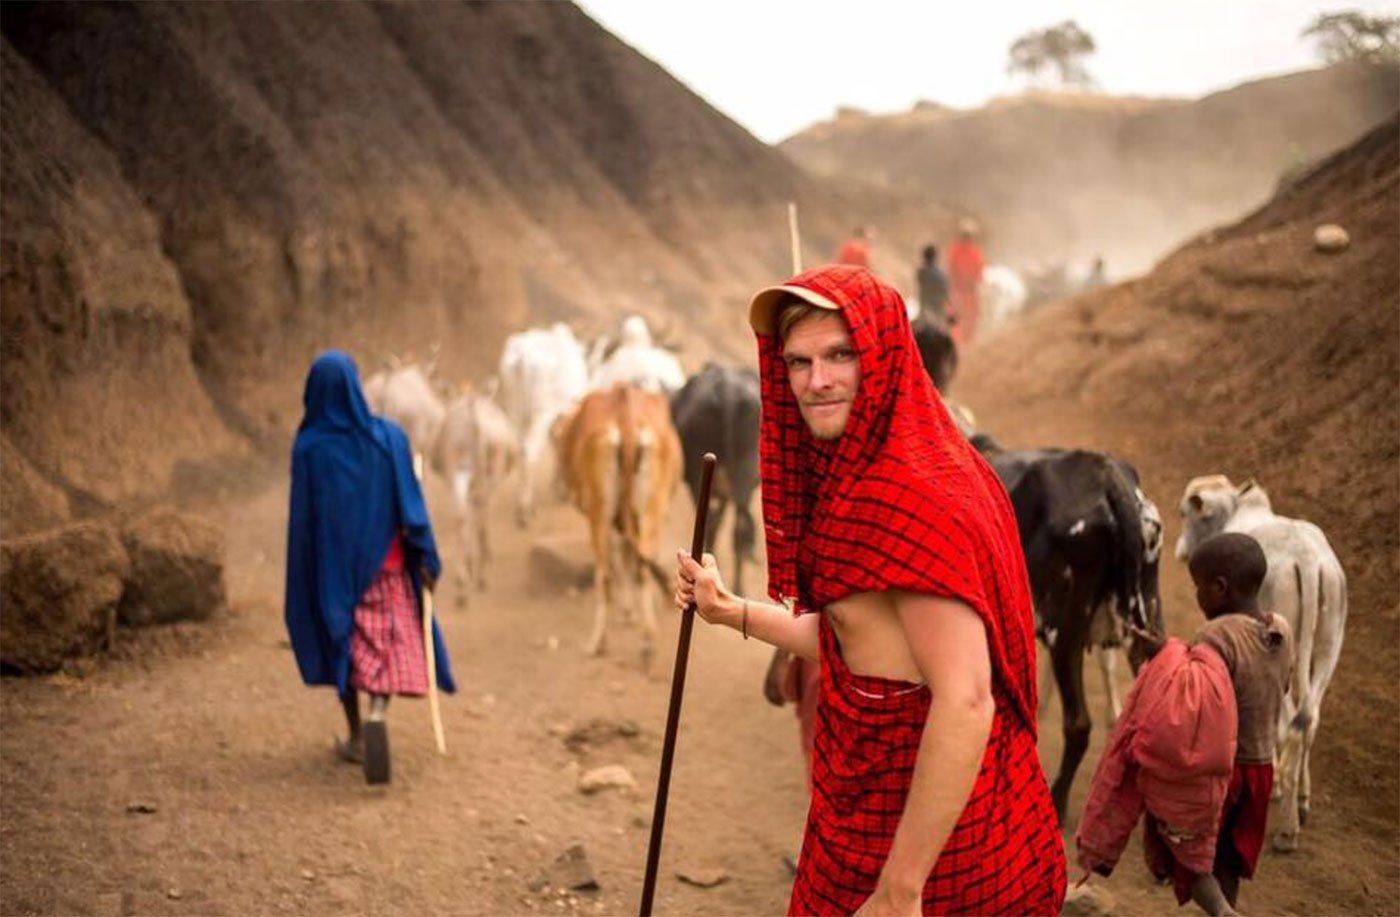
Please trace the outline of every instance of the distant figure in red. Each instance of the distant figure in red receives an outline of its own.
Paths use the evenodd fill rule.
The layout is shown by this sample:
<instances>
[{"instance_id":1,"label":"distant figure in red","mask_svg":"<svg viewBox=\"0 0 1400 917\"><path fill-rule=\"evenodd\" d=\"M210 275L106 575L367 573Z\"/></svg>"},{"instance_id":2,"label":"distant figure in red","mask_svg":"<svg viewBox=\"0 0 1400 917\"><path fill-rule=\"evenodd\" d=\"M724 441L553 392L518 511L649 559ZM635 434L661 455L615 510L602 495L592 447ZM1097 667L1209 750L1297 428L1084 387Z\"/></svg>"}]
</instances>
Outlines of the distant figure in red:
<instances>
[{"instance_id":1,"label":"distant figure in red","mask_svg":"<svg viewBox=\"0 0 1400 917\"><path fill-rule=\"evenodd\" d=\"M976 226L971 220L964 220L959 223L958 240L948 249L947 264L951 287L949 305L955 321L952 331L955 341L960 345L967 345L975 338L980 304L980 291L985 263L983 253L975 241Z\"/></svg>"},{"instance_id":2,"label":"distant figure in red","mask_svg":"<svg viewBox=\"0 0 1400 917\"><path fill-rule=\"evenodd\" d=\"M870 261L871 245L873 241L873 232L868 226L858 226L853 230L852 237L845 241L840 248L835 259L837 263L870 268Z\"/></svg>"}]
</instances>

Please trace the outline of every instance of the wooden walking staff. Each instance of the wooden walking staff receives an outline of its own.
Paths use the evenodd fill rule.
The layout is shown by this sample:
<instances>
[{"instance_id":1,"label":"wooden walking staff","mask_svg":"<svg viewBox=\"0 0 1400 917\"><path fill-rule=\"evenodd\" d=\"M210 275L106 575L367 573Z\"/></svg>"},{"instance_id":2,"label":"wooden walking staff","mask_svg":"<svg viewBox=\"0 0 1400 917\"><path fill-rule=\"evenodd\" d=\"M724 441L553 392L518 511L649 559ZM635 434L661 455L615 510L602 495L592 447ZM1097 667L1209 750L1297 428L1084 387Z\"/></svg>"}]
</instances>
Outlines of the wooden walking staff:
<instances>
[{"instance_id":1,"label":"wooden walking staff","mask_svg":"<svg viewBox=\"0 0 1400 917\"><path fill-rule=\"evenodd\" d=\"M424 645L428 679L428 699L435 741L439 754L446 755L447 751L438 693L435 652L433 638L433 623L434 603L432 590L425 583L422 590L423 604L423 621Z\"/></svg>"},{"instance_id":2,"label":"wooden walking staff","mask_svg":"<svg viewBox=\"0 0 1400 917\"><path fill-rule=\"evenodd\" d=\"M432 591L425 582L422 586L422 627L424 638L424 648L428 678L427 693L432 724L436 746L439 753L445 755L446 751L445 737L437 688L437 678L435 652L433 640L433 625L434 604ZM421 483L423 479L423 456L415 451L413 458L415 474Z\"/></svg>"},{"instance_id":3,"label":"wooden walking staff","mask_svg":"<svg viewBox=\"0 0 1400 917\"><path fill-rule=\"evenodd\" d=\"M683 611L672 678L670 697L657 790L652 820L647 862L639 913L643 917L651 917L653 900L667 805L669 784L687 667L695 607L693 601ZM712 479L717 460L713 453L706 453L703 457L701 484L693 532L691 558L702 562Z\"/></svg>"},{"instance_id":4,"label":"wooden walking staff","mask_svg":"<svg viewBox=\"0 0 1400 917\"><path fill-rule=\"evenodd\" d=\"M797 211L797 206L795 202L788 202L788 212L791 247L792 269L794 275L802 272L802 263Z\"/></svg>"}]
</instances>

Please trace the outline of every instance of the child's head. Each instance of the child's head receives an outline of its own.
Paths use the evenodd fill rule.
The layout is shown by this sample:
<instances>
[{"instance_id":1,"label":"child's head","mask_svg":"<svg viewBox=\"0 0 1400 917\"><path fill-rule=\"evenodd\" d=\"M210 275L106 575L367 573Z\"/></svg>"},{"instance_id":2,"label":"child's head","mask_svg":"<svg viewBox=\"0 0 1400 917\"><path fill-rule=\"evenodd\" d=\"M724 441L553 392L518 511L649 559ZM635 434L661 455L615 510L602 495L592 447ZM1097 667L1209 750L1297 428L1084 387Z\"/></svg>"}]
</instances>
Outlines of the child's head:
<instances>
[{"instance_id":1,"label":"child's head","mask_svg":"<svg viewBox=\"0 0 1400 917\"><path fill-rule=\"evenodd\" d=\"M1195 585L1198 604L1208 620L1230 612L1251 611L1257 607L1257 594L1267 572L1267 560L1258 542L1248 535L1227 532L1211 537L1199 545L1190 557L1189 568Z\"/></svg>"}]
</instances>

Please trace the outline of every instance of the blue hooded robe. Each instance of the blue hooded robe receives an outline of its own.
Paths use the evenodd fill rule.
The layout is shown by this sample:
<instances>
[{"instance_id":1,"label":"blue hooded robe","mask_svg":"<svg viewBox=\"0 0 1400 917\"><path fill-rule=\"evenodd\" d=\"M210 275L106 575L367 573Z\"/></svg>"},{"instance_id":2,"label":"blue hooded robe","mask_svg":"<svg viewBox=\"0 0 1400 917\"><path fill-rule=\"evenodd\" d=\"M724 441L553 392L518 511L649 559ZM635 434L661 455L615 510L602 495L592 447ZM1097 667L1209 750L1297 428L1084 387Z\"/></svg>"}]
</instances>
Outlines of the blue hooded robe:
<instances>
[{"instance_id":1,"label":"blue hooded robe","mask_svg":"<svg viewBox=\"0 0 1400 917\"><path fill-rule=\"evenodd\" d=\"M352 357L334 349L320 354L310 368L304 394L304 415L293 446L286 574L285 621L301 675L306 685L333 685L343 694L348 686L354 611L362 595L377 576L395 533L403 534L406 563L421 607L420 568L437 578L441 564L406 433L392 421L370 414ZM447 692L456 691L445 646L434 618L433 635L438 687Z\"/></svg>"}]
</instances>

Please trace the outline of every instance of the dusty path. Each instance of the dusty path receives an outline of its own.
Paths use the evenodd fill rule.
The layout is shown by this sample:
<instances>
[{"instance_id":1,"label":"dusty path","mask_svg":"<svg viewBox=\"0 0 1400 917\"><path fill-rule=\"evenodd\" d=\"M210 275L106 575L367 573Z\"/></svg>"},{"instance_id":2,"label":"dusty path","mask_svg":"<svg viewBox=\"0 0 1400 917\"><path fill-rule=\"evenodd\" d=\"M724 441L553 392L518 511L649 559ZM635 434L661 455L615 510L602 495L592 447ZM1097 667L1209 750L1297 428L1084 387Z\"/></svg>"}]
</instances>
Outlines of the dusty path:
<instances>
[{"instance_id":1,"label":"dusty path","mask_svg":"<svg viewBox=\"0 0 1400 917\"><path fill-rule=\"evenodd\" d=\"M0 786L3 796L1 913L274 913L278 912L475 913L635 911L641 877L669 682L642 674L637 630L618 626L605 659L586 658L579 652L589 621L588 597L528 594L524 536L503 527L496 584L465 611L455 610L453 585L445 583L441 606L461 690L443 703L450 756L434 754L425 703L401 700L390 709L396 778L388 789L366 788L358 769L331 761L329 740L343 725L331 692L301 688L281 624L281 558L286 492L281 485L225 509L230 535L230 583L236 613L211 628L147 638L81 680L69 676L4 682ZM784 908L789 877L783 858L797 843L806 801L793 716L761 701L760 682L768 658L760 644L701 629L695 636L683 730L674 777L657 910L675 913L775 913ZM528 888L538 871L575 841L583 841L602 888L571 901ZM642 788L632 795L609 791L587 798L574 789L578 767L627 765ZM593 719L638 725L640 733L570 752L562 735ZM673 873L685 868L724 868L728 882L707 891L680 883ZM572 510L559 506L538 522L544 532L583 531ZM674 650L674 621L663 616L664 669ZM681 544L688 499L678 494L674 542ZM153 803L153 814L128 814L127 805Z\"/></svg>"},{"instance_id":2,"label":"dusty path","mask_svg":"<svg viewBox=\"0 0 1400 917\"><path fill-rule=\"evenodd\" d=\"M631 913L638 899L668 682L640 672L637 631L619 626L604 659L585 659L578 650L588 626L588 598L529 588L527 536L502 526L494 585L465 611L454 608L454 585L445 585L441 608L462 691L444 704L450 755L434 755L425 704L399 701L390 711L396 775L389 788L367 788L357 769L331 761L330 738L342 725L331 693L301 688L279 617L286 485L275 481L260 492L205 508L222 517L230 537L229 573L234 612L214 625L129 636L117 658L96 663L85 673L2 683L0 912L121 914L386 913ZM660 913L767 914L784 910L791 876L782 858L796 847L806 802L792 711L769 707L758 693L767 655L760 644L701 627L696 634L657 905ZM1397 852L1385 834L1367 829L1365 806L1325 774L1301 855L1265 856L1261 881L1246 887L1243 904L1252 913L1388 913L1396 903ZM1104 432L1067 412L1024 414L990 400L977 406L990 427L1019 423L1025 436L1069 444L1098 442ZM1173 913L1170 893L1148 882L1135 846L1107 887L1121 913ZM602 889L569 897L537 886L536 875L573 842L584 843ZM584 797L574 788L578 769L615 762L632 769L641 790ZM1164 595L1173 631L1189 633L1191 605L1178 564L1165 564ZM563 734L594 719L640 730L570 751ZM583 546L582 527L573 510L557 506L540 519L536 531ZM721 867L729 878L717 888L701 889L676 881L676 869ZM1043 715L1042 758L1053 767L1058 760L1058 700ZM1088 762L1095 761L1104 740L1102 692L1090 666L1094 734ZM671 544L685 543L689 500L680 493L672 519ZM1149 491L1176 486L1169 470L1147 467ZM663 615L663 669L674 651L674 621ZM1088 769L1077 780L1071 811L1082 805ZM154 806L153 813L128 813L136 802Z\"/></svg>"}]
</instances>

